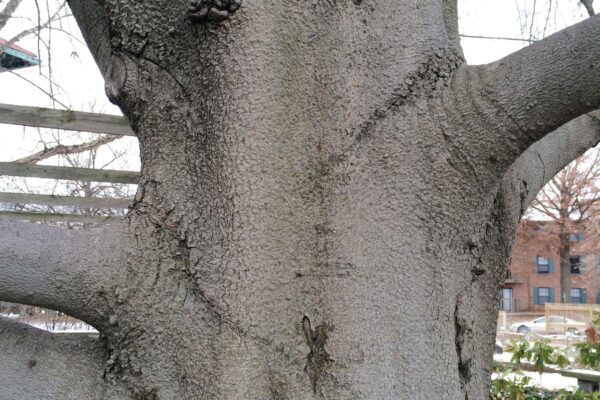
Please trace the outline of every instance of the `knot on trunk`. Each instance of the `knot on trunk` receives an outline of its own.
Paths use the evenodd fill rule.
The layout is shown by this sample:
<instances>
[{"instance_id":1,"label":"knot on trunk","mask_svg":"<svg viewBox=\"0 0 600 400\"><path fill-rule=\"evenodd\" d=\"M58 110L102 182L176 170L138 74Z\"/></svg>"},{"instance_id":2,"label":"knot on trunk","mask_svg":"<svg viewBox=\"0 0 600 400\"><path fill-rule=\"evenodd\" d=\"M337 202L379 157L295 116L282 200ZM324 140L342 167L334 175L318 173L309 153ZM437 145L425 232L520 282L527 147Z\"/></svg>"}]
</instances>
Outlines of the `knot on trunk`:
<instances>
[{"instance_id":1,"label":"knot on trunk","mask_svg":"<svg viewBox=\"0 0 600 400\"><path fill-rule=\"evenodd\" d=\"M309 376L314 392L316 392L317 383L320 377L323 373L328 363L332 361L324 347L327 340L327 332L331 329L325 324L319 325L313 331L309 318L305 316L302 321L302 326L305 338L307 343L310 348L310 352L307 356L307 363L305 367L305 371Z\"/></svg>"},{"instance_id":2,"label":"knot on trunk","mask_svg":"<svg viewBox=\"0 0 600 400\"><path fill-rule=\"evenodd\" d=\"M242 0L191 0L189 10L189 17L193 22L216 21L223 21L240 8Z\"/></svg>"}]
</instances>

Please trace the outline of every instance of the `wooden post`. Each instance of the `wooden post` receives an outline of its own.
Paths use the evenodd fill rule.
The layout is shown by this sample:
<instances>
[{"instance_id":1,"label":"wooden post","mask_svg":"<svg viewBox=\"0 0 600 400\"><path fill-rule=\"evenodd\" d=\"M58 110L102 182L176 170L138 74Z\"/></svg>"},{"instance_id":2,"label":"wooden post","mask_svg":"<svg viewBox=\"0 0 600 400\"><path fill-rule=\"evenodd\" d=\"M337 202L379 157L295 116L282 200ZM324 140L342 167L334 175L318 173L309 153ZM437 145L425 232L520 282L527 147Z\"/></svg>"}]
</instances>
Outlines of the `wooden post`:
<instances>
[{"instance_id":1,"label":"wooden post","mask_svg":"<svg viewBox=\"0 0 600 400\"><path fill-rule=\"evenodd\" d=\"M9 203L32 204L52 206L86 207L90 208L105 209L109 208L118 209L124 209L128 208L132 201L131 199L115 198L101 198L79 197L68 196L46 195L22 193L4 193L0 192L0 203Z\"/></svg>"},{"instance_id":2,"label":"wooden post","mask_svg":"<svg viewBox=\"0 0 600 400\"><path fill-rule=\"evenodd\" d=\"M61 222L71 222L94 223L111 223L117 221L122 220L122 217L93 215L73 214L51 213L24 212L0 211L0 216L27 221Z\"/></svg>"},{"instance_id":3,"label":"wooden post","mask_svg":"<svg viewBox=\"0 0 600 400\"><path fill-rule=\"evenodd\" d=\"M90 181L131 184L137 184L141 175L137 172L129 171L109 170L63 167L40 165L34 165L4 162L0 162L0 175L43 178L50 179L60 179Z\"/></svg>"},{"instance_id":4,"label":"wooden post","mask_svg":"<svg viewBox=\"0 0 600 400\"><path fill-rule=\"evenodd\" d=\"M121 116L73 111L67 110L60 110L36 107L30 107L5 104L0 104L0 123L69 130L99 133L127 136L135 136L126 118Z\"/></svg>"}]
</instances>

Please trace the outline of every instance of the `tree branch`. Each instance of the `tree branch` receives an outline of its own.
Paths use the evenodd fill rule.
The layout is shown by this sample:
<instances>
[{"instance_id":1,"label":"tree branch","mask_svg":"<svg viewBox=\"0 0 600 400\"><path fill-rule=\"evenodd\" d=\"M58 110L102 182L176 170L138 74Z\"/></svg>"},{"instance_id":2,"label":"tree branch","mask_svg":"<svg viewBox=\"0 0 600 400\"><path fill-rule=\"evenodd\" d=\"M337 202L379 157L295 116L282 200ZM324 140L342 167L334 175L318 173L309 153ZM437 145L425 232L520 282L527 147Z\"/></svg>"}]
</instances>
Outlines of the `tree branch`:
<instances>
[{"instance_id":1,"label":"tree branch","mask_svg":"<svg viewBox=\"0 0 600 400\"><path fill-rule=\"evenodd\" d=\"M108 30L109 24L106 12L101 2L96 0L68 0L68 3L86 42L98 66L102 76L106 78L109 69L112 52L110 45L110 38Z\"/></svg>"},{"instance_id":2,"label":"tree branch","mask_svg":"<svg viewBox=\"0 0 600 400\"><path fill-rule=\"evenodd\" d=\"M120 225L110 226L105 230L69 230L0 218L0 296L0 300L43 307L60 311L85 321L97 327L102 327L107 323L108 305L102 296L117 278L118 268L118 261L106 262L107 258L113 260L118 256L114 253L115 241L122 241L116 228Z\"/></svg>"},{"instance_id":3,"label":"tree branch","mask_svg":"<svg viewBox=\"0 0 600 400\"><path fill-rule=\"evenodd\" d=\"M101 146L114 141L120 138L120 136L106 135L92 141L74 145L63 145L59 144L55 146L47 148L33 154L14 161L12 162L27 164L34 164L51 157L58 155L66 155L84 152L96 149Z\"/></svg>"},{"instance_id":4,"label":"tree branch","mask_svg":"<svg viewBox=\"0 0 600 400\"><path fill-rule=\"evenodd\" d=\"M7 41L7 42L0 46L0 54L4 52L5 49L18 42L23 38L31 34L39 34L40 30L48 28L53 21L59 20L64 17L60 15L60 14L66 4L62 4L56 11L53 15L49 17L47 21L31 28L22 31ZM9 4L7 8L11 5Z\"/></svg>"},{"instance_id":5,"label":"tree branch","mask_svg":"<svg viewBox=\"0 0 600 400\"><path fill-rule=\"evenodd\" d=\"M580 0L580 2L586 9L590 17L595 15L595 12L592 4L593 2L593 0Z\"/></svg>"},{"instance_id":6,"label":"tree branch","mask_svg":"<svg viewBox=\"0 0 600 400\"><path fill-rule=\"evenodd\" d=\"M123 388L109 385L102 380L104 362L106 353L101 342L87 335L75 334L53 334L16 322L0 317L0 399L53 399L60 400L97 399L107 400L132 399Z\"/></svg>"},{"instance_id":7,"label":"tree branch","mask_svg":"<svg viewBox=\"0 0 600 400\"><path fill-rule=\"evenodd\" d=\"M600 111L595 111L569 122L534 144L524 153L520 156L506 173L503 178L501 191L506 207L512 210L506 213L518 221L522 214L547 182L572 161L600 142L600 123L597 119L600 115Z\"/></svg>"},{"instance_id":8,"label":"tree branch","mask_svg":"<svg viewBox=\"0 0 600 400\"><path fill-rule=\"evenodd\" d=\"M2 30L8 21L12 16L21 2L21 0L9 0L8 4L6 5L0 13L0 31Z\"/></svg>"},{"instance_id":9,"label":"tree branch","mask_svg":"<svg viewBox=\"0 0 600 400\"><path fill-rule=\"evenodd\" d=\"M464 133L464 149L474 157L485 161L492 157L497 160L490 168L502 173L531 145L569 121L600 107L600 16L595 16L537 42L494 63L478 66L465 66L458 69L445 96L451 119ZM490 124L496 127L490 135Z\"/></svg>"}]
</instances>

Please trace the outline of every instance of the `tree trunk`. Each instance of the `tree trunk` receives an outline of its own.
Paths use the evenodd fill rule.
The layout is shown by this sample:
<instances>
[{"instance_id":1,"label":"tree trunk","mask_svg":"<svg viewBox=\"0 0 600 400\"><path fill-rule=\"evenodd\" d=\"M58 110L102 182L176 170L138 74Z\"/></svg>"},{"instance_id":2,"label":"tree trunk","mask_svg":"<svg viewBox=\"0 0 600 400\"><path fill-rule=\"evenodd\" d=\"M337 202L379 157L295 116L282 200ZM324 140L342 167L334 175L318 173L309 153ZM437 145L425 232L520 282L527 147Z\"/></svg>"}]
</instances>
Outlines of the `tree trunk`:
<instances>
[{"instance_id":1,"label":"tree trunk","mask_svg":"<svg viewBox=\"0 0 600 400\"><path fill-rule=\"evenodd\" d=\"M559 238L559 247L560 269L560 296L559 302L566 303L571 303L570 288L570 276L571 272L570 255L570 235L564 222L559 224L560 231L558 236Z\"/></svg>"},{"instance_id":2,"label":"tree trunk","mask_svg":"<svg viewBox=\"0 0 600 400\"><path fill-rule=\"evenodd\" d=\"M503 63L488 68L464 66L457 36L455 1L248 1L224 23L189 21L186 1L71 1L71 5L107 82L107 95L124 110L141 142L142 178L119 251L112 255L117 272L90 295L106 299L105 320L96 324L106 338L109 353L104 372L106 380L128 387L138 399L479 399L487 397L500 286L515 228L504 201L514 200L499 191L504 174L520 154L549 131L598 104L595 93L585 98L589 105L557 113L530 128L518 114L506 116L495 102L475 97L482 93L504 101L509 97L493 75L513 81ZM587 85L597 81L595 70L584 76Z\"/></svg>"}]
</instances>

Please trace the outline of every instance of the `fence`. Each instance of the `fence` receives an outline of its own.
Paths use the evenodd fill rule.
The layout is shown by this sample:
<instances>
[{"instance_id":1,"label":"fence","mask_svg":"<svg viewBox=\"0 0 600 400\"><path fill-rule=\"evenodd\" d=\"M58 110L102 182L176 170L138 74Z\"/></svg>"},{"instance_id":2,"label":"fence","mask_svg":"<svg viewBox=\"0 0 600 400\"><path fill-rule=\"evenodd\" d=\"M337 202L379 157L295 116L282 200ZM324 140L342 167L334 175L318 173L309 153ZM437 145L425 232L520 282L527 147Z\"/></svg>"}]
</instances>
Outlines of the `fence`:
<instances>
[{"instance_id":1,"label":"fence","mask_svg":"<svg viewBox=\"0 0 600 400\"><path fill-rule=\"evenodd\" d=\"M20 106L4 104L0 104L0 124L9 124L108 134L122 136L135 136L126 118L117 116L72 111ZM50 166L42 165L30 165L7 162L0 162L0 175L52 179L82 180L91 181L130 184L137 184L140 174L136 171L122 171ZM0 203L49 205L54 206L92 206L100 208L126 208L131 199L86 198L67 196L39 195L33 194L0 192ZM13 218L34 221L69 221L109 223L116 218L95 215L9 211L0 209L0 215Z\"/></svg>"},{"instance_id":2,"label":"fence","mask_svg":"<svg viewBox=\"0 0 600 400\"><path fill-rule=\"evenodd\" d=\"M561 329L561 326L569 326L570 324L563 319L566 318L585 324L587 326L591 326L596 318L597 318L596 313L600 313L600 305L596 304L582 304L560 303L546 303L545 306L546 328L546 333L548 334L552 331L565 331L569 329ZM564 317L560 319L550 318L555 316ZM576 329L581 332L584 329Z\"/></svg>"}]
</instances>

